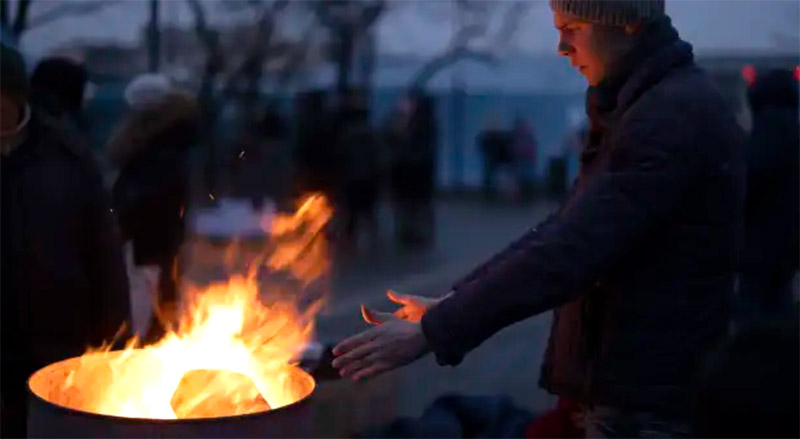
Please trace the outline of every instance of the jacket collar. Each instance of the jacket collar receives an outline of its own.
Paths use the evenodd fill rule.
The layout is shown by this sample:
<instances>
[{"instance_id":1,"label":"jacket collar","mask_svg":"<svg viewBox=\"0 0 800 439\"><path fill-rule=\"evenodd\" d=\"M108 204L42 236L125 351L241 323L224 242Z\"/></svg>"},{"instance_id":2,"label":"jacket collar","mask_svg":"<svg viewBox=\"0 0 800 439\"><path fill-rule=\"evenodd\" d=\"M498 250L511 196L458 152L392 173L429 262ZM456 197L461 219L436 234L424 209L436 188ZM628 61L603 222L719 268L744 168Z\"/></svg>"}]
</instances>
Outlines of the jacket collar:
<instances>
[{"instance_id":1,"label":"jacket collar","mask_svg":"<svg viewBox=\"0 0 800 439\"><path fill-rule=\"evenodd\" d=\"M672 70L692 63L694 59L692 46L688 43L681 40L676 40L660 50L653 56L645 60L631 75L620 91L617 97L617 109L626 109L647 90L660 81Z\"/></svg>"},{"instance_id":2,"label":"jacket collar","mask_svg":"<svg viewBox=\"0 0 800 439\"><path fill-rule=\"evenodd\" d=\"M666 18L660 22L654 23L644 30L642 35L629 53L624 56L611 67L611 74L598 87L591 87L587 90L586 109L590 122L590 139L584 150L581 159L582 163L590 163L599 151L601 140L606 129L610 125L646 91L665 77L672 69L692 63L694 58L691 45L681 40L670 19Z\"/></svg>"},{"instance_id":3,"label":"jacket collar","mask_svg":"<svg viewBox=\"0 0 800 439\"><path fill-rule=\"evenodd\" d=\"M57 121L37 110L33 109L28 123L26 127L24 140L7 156L2 157L9 163L20 165L58 148L65 148L72 156L78 156L82 154L82 144L78 138Z\"/></svg>"}]
</instances>

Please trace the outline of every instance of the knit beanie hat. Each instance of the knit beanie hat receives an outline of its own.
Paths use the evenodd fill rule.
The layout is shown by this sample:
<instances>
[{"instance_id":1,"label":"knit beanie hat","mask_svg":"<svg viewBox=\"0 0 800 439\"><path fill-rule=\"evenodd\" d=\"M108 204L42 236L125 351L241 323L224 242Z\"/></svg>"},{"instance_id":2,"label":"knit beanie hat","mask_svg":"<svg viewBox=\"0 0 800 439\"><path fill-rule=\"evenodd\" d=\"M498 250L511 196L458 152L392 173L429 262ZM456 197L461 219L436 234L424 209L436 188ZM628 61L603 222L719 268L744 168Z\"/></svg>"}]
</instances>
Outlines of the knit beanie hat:
<instances>
[{"instance_id":1,"label":"knit beanie hat","mask_svg":"<svg viewBox=\"0 0 800 439\"><path fill-rule=\"evenodd\" d=\"M16 50L4 44L0 44L0 88L2 92L21 106L27 102L29 91L29 86L25 63L20 53Z\"/></svg>"},{"instance_id":2,"label":"knit beanie hat","mask_svg":"<svg viewBox=\"0 0 800 439\"><path fill-rule=\"evenodd\" d=\"M624 26L645 21L652 21L665 17L665 0L549 0L552 9L574 16L586 21L609 26Z\"/></svg>"}]
</instances>

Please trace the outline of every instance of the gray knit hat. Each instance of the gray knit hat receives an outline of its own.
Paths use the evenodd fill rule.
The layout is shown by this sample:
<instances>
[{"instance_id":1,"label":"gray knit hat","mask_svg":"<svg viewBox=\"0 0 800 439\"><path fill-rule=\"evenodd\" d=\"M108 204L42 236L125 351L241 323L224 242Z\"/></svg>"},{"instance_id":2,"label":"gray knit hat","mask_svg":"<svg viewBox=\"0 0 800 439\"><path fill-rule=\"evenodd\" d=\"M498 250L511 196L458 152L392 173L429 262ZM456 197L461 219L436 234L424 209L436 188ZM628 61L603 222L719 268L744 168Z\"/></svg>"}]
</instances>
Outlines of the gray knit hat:
<instances>
[{"instance_id":1,"label":"gray knit hat","mask_svg":"<svg viewBox=\"0 0 800 439\"><path fill-rule=\"evenodd\" d=\"M653 21L665 16L665 0L550 0L551 8L590 22L612 26L623 26L644 21Z\"/></svg>"}]
</instances>

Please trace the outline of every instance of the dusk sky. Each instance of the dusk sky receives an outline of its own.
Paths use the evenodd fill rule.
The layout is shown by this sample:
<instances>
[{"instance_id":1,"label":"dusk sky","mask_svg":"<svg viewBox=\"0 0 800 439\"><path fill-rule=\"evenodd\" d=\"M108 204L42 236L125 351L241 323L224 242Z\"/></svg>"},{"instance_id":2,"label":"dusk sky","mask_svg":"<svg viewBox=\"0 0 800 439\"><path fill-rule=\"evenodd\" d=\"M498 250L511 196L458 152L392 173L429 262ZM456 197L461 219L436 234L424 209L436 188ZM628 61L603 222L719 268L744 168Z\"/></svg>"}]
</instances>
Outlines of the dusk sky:
<instances>
[{"instance_id":1,"label":"dusk sky","mask_svg":"<svg viewBox=\"0 0 800 439\"><path fill-rule=\"evenodd\" d=\"M800 40L800 3L795 0L667 0L667 8L676 26L684 38L692 43L700 54L716 51L765 51L798 52L796 42ZM56 48L75 40L135 44L141 35L141 29L147 18L148 3L140 0L126 0L91 15L63 18L46 26L30 30L21 42L23 50L34 57L41 56ZM426 55L439 50L447 44L451 27L442 24L441 15L447 16L447 8L453 7L445 0L431 0L424 4L419 0L394 0L395 4L383 18L379 28L379 48L385 53L394 53ZM552 25L551 13L546 0L532 0L530 8L523 18L513 43L514 49L527 54L554 54L557 35ZM162 15L165 21L191 24L191 16L183 0L162 0ZM32 17L57 3L52 0L35 0L32 10ZM783 35L784 44L777 44L775 34ZM216 12L211 20L220 20L225 17Z\"/></svg>"}]
</instances>

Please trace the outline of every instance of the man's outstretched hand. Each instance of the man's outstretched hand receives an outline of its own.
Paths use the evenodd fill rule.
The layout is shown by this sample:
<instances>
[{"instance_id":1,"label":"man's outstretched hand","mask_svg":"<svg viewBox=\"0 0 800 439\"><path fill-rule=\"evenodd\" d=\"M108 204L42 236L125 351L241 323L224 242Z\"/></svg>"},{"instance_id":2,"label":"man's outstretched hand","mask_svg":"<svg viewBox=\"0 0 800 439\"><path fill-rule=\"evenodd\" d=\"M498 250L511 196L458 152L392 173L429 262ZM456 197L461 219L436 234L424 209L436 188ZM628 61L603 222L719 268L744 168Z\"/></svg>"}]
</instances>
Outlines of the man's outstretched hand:
<instances>
[{"instance_id":1,"label":"man's outstretched hand","mask_svg":"<svg viewBox=\"0 0 800 439\"><path fill-rule=\"evenodd\" d=\"M403 306L394 313L384 313L370 310L362 305L361 310L364 320L375 327L340 342L332 351L336 357L332 365L339 370L342 377L347 377L357 380L367 379L410 363L427 353L429 349L420 322L426 311L441 300L407 295L401 295L390 291L386 294L392 301Z\"/></svg>"}]
</instances>

